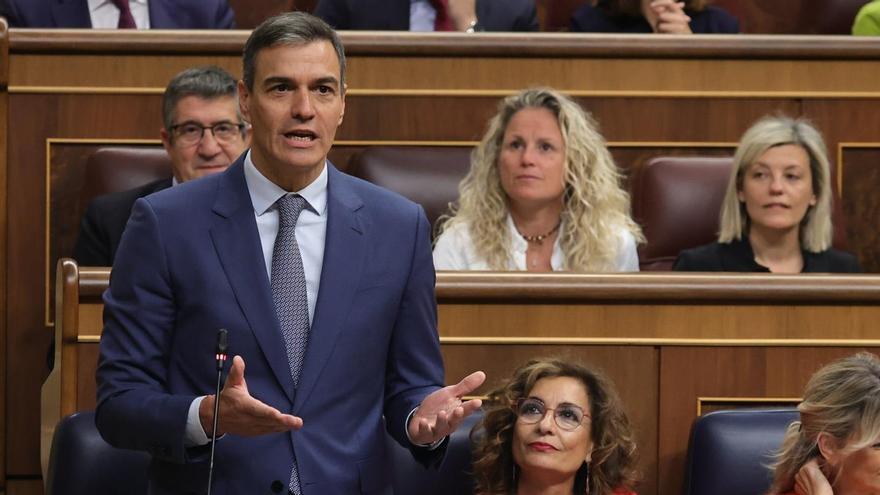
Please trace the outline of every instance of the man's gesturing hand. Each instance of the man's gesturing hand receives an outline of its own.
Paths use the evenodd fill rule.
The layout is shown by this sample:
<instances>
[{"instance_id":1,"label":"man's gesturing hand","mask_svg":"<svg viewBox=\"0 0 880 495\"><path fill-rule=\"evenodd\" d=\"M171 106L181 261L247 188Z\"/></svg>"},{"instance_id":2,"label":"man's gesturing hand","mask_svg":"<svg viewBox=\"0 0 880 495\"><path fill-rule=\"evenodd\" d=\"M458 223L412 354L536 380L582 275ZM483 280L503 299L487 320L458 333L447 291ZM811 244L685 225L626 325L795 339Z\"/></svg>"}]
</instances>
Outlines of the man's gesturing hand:
<instances>
[{"instance_id":1,"label":"man's gesturing hand","mask_svg":"<svg viewBox=\"0 0 880 495\"><path fill-rule=\"evenodd\" d=\"M425 398L416 410L411 419L408 428L410 438L415 444L422 445L429 444L441 439L454 431L459 425L463 419L481 407L481 400L477 399L463 402L462 397L472 392L482 385L486 377L485 373L480 370L469 375L457 384L446 387L436 391Z\"/></svg>"},{"instance_id":2,"label":"man's gesturing hand","mask_svg":"<svg viewBox=\"0 0 880 495\"><path fill-rule=\"evenodd\" d=\"M234 356L225 384L220 395L220 414L217 436L227 433L243 436L253 436L299 429L303 424L302 418L282 413L276 409L252 397L249 393L244 376L245 364L241 356ZM199 409L199 416L201 424L207 435L211 435L213 415L213 409L215 397L211 395L202 400Z\"/></svg>"}]
</instances>

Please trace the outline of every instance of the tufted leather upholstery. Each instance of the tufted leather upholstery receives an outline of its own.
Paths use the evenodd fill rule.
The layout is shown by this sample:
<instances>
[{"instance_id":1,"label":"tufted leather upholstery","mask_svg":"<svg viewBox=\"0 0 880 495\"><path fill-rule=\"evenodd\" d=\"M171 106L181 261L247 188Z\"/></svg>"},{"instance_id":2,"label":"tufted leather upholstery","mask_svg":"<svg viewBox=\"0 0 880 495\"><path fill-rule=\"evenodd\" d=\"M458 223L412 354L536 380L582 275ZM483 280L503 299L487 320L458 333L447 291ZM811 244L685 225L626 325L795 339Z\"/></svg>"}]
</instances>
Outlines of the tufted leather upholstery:
<instances>
[{"instance_id":1,"label":"tufted leather upholstery","mask_svg":"<svg viewBox=\"0 0 880 495\"><path fill-rule=\"evenodd\" d=\"M458 184L470 169L470 148L456 147L436 147L378 146L368 148L352 157L349 163L349 173L375 184L398 193L423 206L432 227L441 215L447 212L449 203L458 199Z\"/></svg>"},{"instance_id":2,"label":"tufted leather upholstery","mask_svg":"<svg viewBox=\"0 0 880 495\"><path fill-rule=\"evenodd\" d=\"M797 409L739 410L713 412L698 418L692 426L683 495L760 495L765 494L772 480L772 474L767 465L772 462L772 456L781 444L787 426L798 418Z\"/></svg>"}]
</instances>

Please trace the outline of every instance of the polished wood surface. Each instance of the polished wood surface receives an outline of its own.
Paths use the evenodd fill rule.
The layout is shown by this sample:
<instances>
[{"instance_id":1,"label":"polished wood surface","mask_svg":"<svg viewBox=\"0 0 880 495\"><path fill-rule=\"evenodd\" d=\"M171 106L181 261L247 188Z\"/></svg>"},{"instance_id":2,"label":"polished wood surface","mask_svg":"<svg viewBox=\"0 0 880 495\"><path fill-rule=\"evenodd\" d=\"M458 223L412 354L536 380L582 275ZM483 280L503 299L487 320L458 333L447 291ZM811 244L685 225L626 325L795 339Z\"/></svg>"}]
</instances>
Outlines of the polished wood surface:
<instances>
[{"instance_id":1,"label":"polished wood surface","mask_svg":"<svg viewBox=\"0 0 880 495\"><path fill-rule=\"evenodd\" d=\"M9 35L5 19L0 18L0 191L7 191L7 164L8 116L8 93L7 89L9 56L8 49ZM6 308L7 302L6 265L7 255L6 251L8 227L7 220L7 200L5 194L0 193L0 315L4 315L0 320L0 360L5 362L7 354L7 329ZM7 382L7 376L8 370L6 364L0 363L0 433L0 438L4 437L6 432ZM7 446L4 440L0 445L0 494L6 485L6 459Z\"/></svg>"},{"instance_id":2,"label":"polished wood surface","mask_svg":"<svg viewBox=\"0 0 880 495\"><path fill-rule=\"evenodd\" d=\"M861 349L880 351L880 338L865 329L875 322L880 276L802 277L714 274L537 275L439 272L437 279L440 339L449 384L476 369L483 369L490 378L475 394L484 394L501 383L519 364L534 356L559 356L579 360L604 370L618 387L637 436L644 480L638 491L644 495L680 492L690 424L698 415L712 410L795 404L808 377L822 364ZM71 261L59 263L57 343L63 348L55 354L60 363L43 389L44 402L62 405L56 411L43 410L44 435L50 435L56 416L94 407L94 377L101 331L101 295L109 282L109 268L79 268ZM647 337L642 325L650 325L652 319L669 321L666 333ZM805 311L809 318L797 317Z\"/></svg>"},{"instance_id":3,"label":"polished wood surface","mask_svg":"<svg viewBox=\"0 0 880 495\"><path fill-rule=\"evenodd\" d=\"M696 44L692 38L606 35L434 34L343 32L349 59L349 88L346 115L331 158L344 169L347 157L357 149L384 144L471 146L481 135L500 98L527 85L544 84L570 92L595 115L622 170L656 154L729 153L745 128L759 116L776 111L812 117L828 139L833 161L837 161L851 243L867 269L880 272L880 246L874 239L880 181L870 145L880 141L874 117L879 113L880 47L874 40L793 36L705 36ZM170 77L189 65L215 63L239 75L241 49L248 32L147 32L11 30L9 34L9 96L4 102L8 117L5 163L4 211L4 282L6 339L0 373L14 369L5 379L5 444L7 476L39 476L39 388L47 374L45 358L54 320L53 285L56 259L71 253L77 230L78 204L85 156L98 145L157 144L162 90ZM871 337L866 321L877 316L866 302L853 317L834 300L807 306L754 303L755 317L743 308L724 309L728 324L676 332L674 322L682 306L664 303L652 306L658 317L627 315L624 306L607 309L587 305L590 317L602 322L601 335L613 335L610 321L638 330L633 339L734 339L741 324L752 330L749 338L784 338L772 328L792 320L805 323L797 338L820 341L828 337L818 322L831 317L845 320L854 340ZM443 310L449 317L518 323L492 309L482 310L458 306ZM565 305L547 303L534 307L530 327L557 326L555 318ZM695 322L723 308L704 300L691 313ZM592 332L583 322L578 331ZM497 324L491 335L503 334Z\"/></svg>"}]
</instances>

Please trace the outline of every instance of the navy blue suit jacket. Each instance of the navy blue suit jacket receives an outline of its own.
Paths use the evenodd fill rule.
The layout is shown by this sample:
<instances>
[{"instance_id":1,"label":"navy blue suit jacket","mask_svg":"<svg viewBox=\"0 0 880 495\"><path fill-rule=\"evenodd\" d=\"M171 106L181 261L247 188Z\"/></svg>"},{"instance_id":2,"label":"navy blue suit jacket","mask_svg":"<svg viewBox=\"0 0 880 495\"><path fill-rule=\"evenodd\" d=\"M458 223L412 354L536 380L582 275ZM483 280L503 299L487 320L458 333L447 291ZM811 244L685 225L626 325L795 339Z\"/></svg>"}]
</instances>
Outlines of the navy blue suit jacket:
<instances>
[{"instance_id":1,"label":"navy blue suit jacket","mask_svg":"<svg viewBox=\"0 0 880 495\"><path fill-rule=\"evenodd\" d=\"M148 0L151 29L234 29L234 13L226 0ZM6 4L5 12L0 13L6 17L11 27L38 28L92 28L87 0L5 0Z\"/></svg>"},{"instance_id":2,"label":"navy blue suit jacket","mask_svg":"<svg viewBox=\"0 0 880 495\"><path fill-rule=\"evenodd\" d=\"M402 445L408 445L405 430L406 417L426 395L442 386L444 376L436 327L435 278L431 255L430 228L421 207L401 197L329 167L326 242L317 303L298 389L294 389L275 310L252 205L240 159L225 172L164 190L137 201L119 247L105 301L104 325L97 374L97 426L103 437L114 446L149 451L153 457L150 474L151 493L204 493L207 477L206 447L184 448L185 424L190 403L198 396L213 393L216 377L213 352L218 328L228 329L230 354L242 356L246 364L245 377L251 395L283 412L303 417L304 427L300 431L245 438L229 434L218 441L214 475L214 494L273 493L272 488L286 487L295 453L305 495L339 493L379 493L391 486L384 442L386 428Z\"/></svg>"},{"instance_id":3,"label":"navy blue suit jacket","mask_svg":"<svg viewBox=\"0 0 880 495\"><path fill-rule=\"evenodd\" d=\"M643 16L610 16L601 9L590 5L584 5L574 13L571 20L570 31L575 32L620 33L653 33L652 28ZM718 7L709 5L699 12L687 10L686 14L692 18L689 25L694 34L735 34L739 32L739 23L737 18Z\"/></svg>"},{"instance_id":4,"label":"navy blue suit jacket","mask_svg":"<svg viewBox=\"0 0 880 495\"><path fill-rule=\"evenodd\" d=\"M319 0L314 13L336 29L345 30L395 30L408 31L410 24L410 0ZM476 13L479 21L478 29L485 31L538 31L538 24L534 0L476 0Z\"/></svg>"}]
</instances>

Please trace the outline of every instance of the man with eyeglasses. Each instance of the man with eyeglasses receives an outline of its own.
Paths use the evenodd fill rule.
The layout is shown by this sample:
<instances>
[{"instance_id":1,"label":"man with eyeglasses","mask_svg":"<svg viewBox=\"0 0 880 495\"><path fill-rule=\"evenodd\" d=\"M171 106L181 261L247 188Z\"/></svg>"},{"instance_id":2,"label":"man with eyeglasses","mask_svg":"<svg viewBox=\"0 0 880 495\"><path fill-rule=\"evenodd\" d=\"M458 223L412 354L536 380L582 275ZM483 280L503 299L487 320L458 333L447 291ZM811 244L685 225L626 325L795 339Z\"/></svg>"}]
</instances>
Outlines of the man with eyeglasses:
<instances>
[{"instance_id":1,"label":"man with eyeglasses","mask_svg":"<svg viewBox=\"0 0 880 495\"><path fill-rule=\"evenodd\" d=\"M249 140L248 130L240 114L236 80L224 70L213 66L187 69L175 76L166 87L163 99L163 127L160 132L163 145L171 160L173 177L157 181L129 190L100 196L90 203L82 220L73 256L81 266L111 266L122 234L134 203L137 199L171 186L226 170L248 146Z\"/></svg>"}]
</instances>

